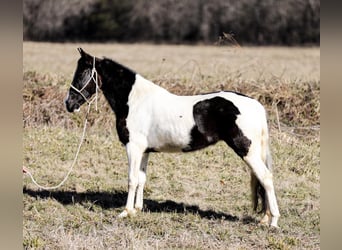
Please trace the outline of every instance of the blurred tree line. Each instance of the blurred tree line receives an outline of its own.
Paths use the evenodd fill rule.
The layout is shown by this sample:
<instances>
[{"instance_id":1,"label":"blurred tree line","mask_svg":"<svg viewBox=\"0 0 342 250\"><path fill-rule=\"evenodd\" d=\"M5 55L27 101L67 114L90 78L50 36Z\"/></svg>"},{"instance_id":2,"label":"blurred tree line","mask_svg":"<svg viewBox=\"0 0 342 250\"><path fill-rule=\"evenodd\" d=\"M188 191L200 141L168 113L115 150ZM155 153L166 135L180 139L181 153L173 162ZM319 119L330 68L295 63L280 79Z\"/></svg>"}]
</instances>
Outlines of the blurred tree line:
<instances>
[{"instance_id":1,"label":"blurred tree line","mask_svg":"<svg viewBox=\"0 0 342 250\"><path fill-rule=\"evenodd\" d=\"M267 45L320 45L320 0L314 0L180 0L62 0L23 0L23 40L48 41L92 41L96 42L103 41L136 42L142 41L162 43L212 43L217 42L223 33L232 35L240 44Z\"/></svg>"}]
</instances>

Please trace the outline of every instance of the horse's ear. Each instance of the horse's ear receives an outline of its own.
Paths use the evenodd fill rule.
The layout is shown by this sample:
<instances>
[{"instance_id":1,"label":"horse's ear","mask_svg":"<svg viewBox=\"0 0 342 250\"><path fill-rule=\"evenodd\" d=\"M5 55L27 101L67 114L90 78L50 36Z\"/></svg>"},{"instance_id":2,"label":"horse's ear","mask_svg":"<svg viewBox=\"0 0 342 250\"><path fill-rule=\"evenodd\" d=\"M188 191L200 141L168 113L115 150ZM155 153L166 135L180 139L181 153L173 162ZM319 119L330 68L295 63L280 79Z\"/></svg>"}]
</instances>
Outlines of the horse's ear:
<instances>
[{"instance_id":1,"label":"horse's ear","mask_svg":"<svg viewBox=\"0 0 342 250\"><path fill-rule=\"evenodd\" d=\"M87 64L91 64L92 66L93 62L93 56L92 56L85 52L82 48L78 48L77 50L78 50L81 56L82 60L86 62Z\"/></svg>"},{"instance_id":2,"label":"horse's ear","mask_svg":"<svg viewBox=\"0 0 342 250\"><path fill-rule=\"evenodd\" d=\"M86 54L82 48L77 48L77 49L82 57L86 55L84 54Z\"/></svg>"}]
</instances>

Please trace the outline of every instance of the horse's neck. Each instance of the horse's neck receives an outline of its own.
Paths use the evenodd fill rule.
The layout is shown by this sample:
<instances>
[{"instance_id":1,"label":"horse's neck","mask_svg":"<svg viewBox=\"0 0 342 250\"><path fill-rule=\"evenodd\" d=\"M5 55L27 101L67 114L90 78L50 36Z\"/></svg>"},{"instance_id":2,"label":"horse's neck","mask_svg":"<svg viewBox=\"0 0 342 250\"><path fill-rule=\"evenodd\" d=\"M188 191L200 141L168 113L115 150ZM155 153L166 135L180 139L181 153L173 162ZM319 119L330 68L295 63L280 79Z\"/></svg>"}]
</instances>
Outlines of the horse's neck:
<instances>
[{"instance_id":1,"label":"horse's neck","mask_svg":"<svg viewBox=\"0 0 342 250\"><path fill-rule=\"evenodd\" d=\"M125 112L125 107L127 103L129 94L135 81L135 72L116 62L106 58L101 61L99 65L98 70L102 83L101 89L108 102L115 113Z\"/></svg>"},{"instance_id":2,"label":"horse's neck","mask_svg":"<svg viewBox=\"0 0 342 250\"><path fill-rule=\"evenodd\" d=\"M129 99L125 97L128 95L120 95L117 93L112 91L108 91L108 89L102 90L102 91L107 101L114 112L117 118L122 117L126 117L128 113L128 108L126 104L128 100Z\"/></svg>"}]
</instances>

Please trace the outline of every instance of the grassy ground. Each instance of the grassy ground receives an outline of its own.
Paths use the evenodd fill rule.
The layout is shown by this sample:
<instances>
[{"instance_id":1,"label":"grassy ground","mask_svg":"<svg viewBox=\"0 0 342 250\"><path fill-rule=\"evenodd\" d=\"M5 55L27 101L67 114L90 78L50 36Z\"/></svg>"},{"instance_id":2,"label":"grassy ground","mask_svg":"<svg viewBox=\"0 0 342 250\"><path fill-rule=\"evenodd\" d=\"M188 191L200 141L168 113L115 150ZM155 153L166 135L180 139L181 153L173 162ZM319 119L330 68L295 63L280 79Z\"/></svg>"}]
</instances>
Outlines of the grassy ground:
<instances>
[{"instance_id":1,"label":"grassy ground","mask_svg":"<svg viewBox=\"0 0 342 250\"><path fill-rule=\"evenodd\" d=\"M136 44L127 45L115 44L80 44L85 50L98 56L107 56L123 63L176 94L191 94L221 89L241 91L260 100L268 110L271 133L275 184L281 215L279 222L281 230L274 230L257 224L262 215L253 213L251 206L248 167L222 142L198 152L183 154L152 154L149 161L147 185L145 189L144 211L134 218L117 219L125 204L127 192L127 161L124 149L118 141L114 125L115 118L102 96L99 101L99 111L93 110L90 116L90 124L75 168L67 182L59 189L51 192L38 190L27 177L23 177L23 248L76 249L258 249L319 249L320 220L319 161L319 94L320 74L319 69L320 53L318 48L244 48L201 46L159 46ZM24 164L32 171L39 182L45 185L54 185L63 179L74 157L81 133L85 107L77 114L66 113L63 103L78 57L77 44L25 43L23 47L24 55L23 119L24 129L23 147L24 153Z\"/></svg>"}]
</instances>

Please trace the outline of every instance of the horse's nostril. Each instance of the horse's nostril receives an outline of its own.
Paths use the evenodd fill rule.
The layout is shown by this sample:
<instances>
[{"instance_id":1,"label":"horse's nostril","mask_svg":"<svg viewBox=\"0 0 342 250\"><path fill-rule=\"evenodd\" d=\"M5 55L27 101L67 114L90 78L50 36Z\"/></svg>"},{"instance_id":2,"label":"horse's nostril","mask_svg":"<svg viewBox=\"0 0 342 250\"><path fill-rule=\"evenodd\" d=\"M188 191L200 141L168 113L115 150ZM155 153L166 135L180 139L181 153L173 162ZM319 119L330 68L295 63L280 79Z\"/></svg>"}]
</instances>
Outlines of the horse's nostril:
<instances>
[{"instance_id":1,"label":"horse's nostril","mask_svg":"<svg viewBox=\"0 0 342 250\"><path fill-rule=\"evenodd\" d=\"M66 108L68 112L73 112L73 109L68 105L66 105Z\"/></svg>"},{"instance_id":2,"label":"horse's nostril","mask_svg":"<svg viewBox=\"0 0 342 250\"><path fill-rule=\"evenodd\" d=\"M65 100L65 106L68 112L73 112L74 111L74 107L71 106L73 105L69 105L71 104L67 101L69 100Z\"/></svg>"}]
</instances>

